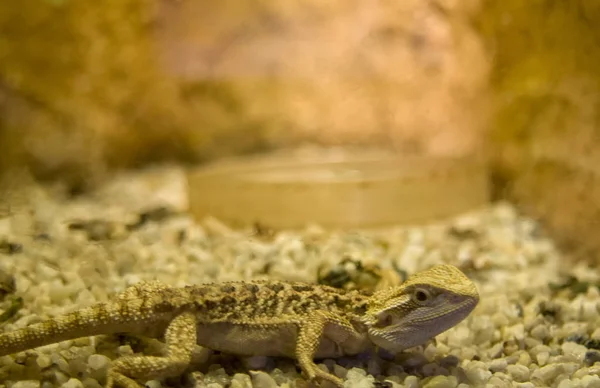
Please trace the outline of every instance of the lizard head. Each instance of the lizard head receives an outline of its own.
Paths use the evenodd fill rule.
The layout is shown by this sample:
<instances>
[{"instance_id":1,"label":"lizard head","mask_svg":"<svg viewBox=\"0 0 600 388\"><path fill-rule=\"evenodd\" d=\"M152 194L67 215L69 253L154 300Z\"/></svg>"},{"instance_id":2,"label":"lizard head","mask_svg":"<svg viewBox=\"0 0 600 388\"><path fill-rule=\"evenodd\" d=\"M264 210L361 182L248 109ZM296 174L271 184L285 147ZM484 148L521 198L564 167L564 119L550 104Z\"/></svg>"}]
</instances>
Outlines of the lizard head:
<instances>
[{"instance_id":1,"label":"lizard head","mask_svg":"<svg viewBox=\"0 0 600 388\"><path fill-rule=\"evenodd\" d=\"M364 322L367 326L370 340L376 345L389 351L395 352L425 343L429 339L451 328L467 317L475 307L480 299L476 286L456 267L449 265L439 265L410 276L402 285L374 293L370 299Z\"/></svg>"}]
</instances>

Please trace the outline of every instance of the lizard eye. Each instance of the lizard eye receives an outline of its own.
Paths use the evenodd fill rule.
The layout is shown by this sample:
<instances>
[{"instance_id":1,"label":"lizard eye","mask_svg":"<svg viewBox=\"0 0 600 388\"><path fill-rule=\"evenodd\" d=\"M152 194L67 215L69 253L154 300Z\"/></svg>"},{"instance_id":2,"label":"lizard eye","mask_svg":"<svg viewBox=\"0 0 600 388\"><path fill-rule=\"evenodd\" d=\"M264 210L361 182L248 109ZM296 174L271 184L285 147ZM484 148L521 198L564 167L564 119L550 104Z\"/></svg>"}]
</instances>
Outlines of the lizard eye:
<instances>
[{"instance_id":1,"label":"lizard eye","mask_svg":"<svg viewBox=\"0 0 600 388\"><path fill-rule=\"evenodd\" d=\"M412 295L413 296L413 300L418 304L423 304L430 300L431 296L430 292L427 290L422 288L419 288L415 289Z\"/></svg>"}]
</instances>

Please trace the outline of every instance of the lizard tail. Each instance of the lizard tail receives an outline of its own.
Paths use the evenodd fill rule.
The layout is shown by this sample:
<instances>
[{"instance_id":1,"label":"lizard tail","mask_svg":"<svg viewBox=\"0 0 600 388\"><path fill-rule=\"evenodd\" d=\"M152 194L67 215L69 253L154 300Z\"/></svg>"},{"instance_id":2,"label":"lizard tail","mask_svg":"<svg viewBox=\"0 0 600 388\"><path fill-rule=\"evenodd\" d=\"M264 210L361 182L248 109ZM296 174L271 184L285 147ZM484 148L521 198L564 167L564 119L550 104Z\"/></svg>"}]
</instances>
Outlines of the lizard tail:
<instances>
[{"instance_id":1,"label":"lizard tail","mask_svg":"<svg viewBox=\"0 0 600 388\"><path fill-rule=\"evenodd\" d=\"M99 304L40 322L18 330L6 333L0 335L0 356L7 355L42 346L72 339L89 336L125 332L135 333L142 327L159 321L161 317L149 312L145 313L139 310L128 309L126 303L99 303Z\"/></svg>"}]
</instances>

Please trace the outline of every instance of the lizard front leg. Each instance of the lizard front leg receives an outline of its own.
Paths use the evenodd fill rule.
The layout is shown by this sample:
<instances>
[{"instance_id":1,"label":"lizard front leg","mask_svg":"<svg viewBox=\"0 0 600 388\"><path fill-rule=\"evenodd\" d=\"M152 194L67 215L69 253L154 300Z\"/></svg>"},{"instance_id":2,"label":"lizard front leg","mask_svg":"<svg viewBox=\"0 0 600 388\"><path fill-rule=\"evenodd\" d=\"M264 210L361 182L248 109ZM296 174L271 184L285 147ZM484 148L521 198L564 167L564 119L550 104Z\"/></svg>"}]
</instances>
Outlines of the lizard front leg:
<instances>
[{"instance_id":1,"label":"lizard front leg","mask_svg":"<svg viewBox=\"0 0 600 388\"><path fill-rule=\"evenodd\" d=\"M163 357L137 355L124 357L115 360L108 371L106 388L112 388L116 386L126 388L140 388L134 379L147 380L175 376L181 374L190 364L193 350L196 345L196 318L192 312L183 312L172 320L165 333L166 349Z\"/></svg>"},{"instance_id":2,"label":"lizard front leg","mask_svg":"<svg viewBox=\"0 0 600 388\"><path fill-rule=\"evenodd\" d=\"M351 337L360 338L360 335L350 323L325 311L317 311L309 316L306 321L301 323L299 327L299 332L296 347L296 357L301 368L311 381L318 380L328 381L339 387L343 387L343 380L335 376L320 369L314 361L314 357L323 338L326 328L337 331L335 337L340 341Z\"/></svg>"}]
</instances>

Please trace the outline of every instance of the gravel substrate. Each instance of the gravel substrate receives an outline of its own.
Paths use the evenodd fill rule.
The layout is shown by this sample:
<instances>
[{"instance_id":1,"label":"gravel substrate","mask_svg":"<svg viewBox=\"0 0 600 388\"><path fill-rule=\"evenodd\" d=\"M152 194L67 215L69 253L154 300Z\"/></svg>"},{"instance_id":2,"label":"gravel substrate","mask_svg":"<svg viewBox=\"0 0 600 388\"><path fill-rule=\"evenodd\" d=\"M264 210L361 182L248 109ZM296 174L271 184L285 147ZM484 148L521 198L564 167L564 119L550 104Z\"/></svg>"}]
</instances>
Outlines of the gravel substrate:
<instances>
[{"instance_id":1,"label":"gravel substrate","mask_svg":"<svg viewBox=\"0 0 600 388\"><path fill-rule=\"evenodd\" d=\"M8 331L106 299L139 281L156 279L174 286L215 281L270 278L316 282L319 271L335 267L344 257L382 266L383 271L401 270L411 273L440 262L458 265L478 284L482 302L468 319L426 345L392 357L384 355L377 358L365 356L322 361L322 367L347 380L346 387L560 387L600 387L599 274L581 265L560 269L560 255L535 222L518 215L510 204L500 204L434 225L363 232L327 232L314 225L300 231L270 231L264 227L237 231L211 219L198 224L182 211L186 205L182 171L174 168L121 177L94 194L77 199L68 199L55 189L32 188L26 192L31 204L21 199L8 217L0 218L0 270L9 276L0 279L0 293L7 294L0 307L4 322L0 324L0 331ZM117 335L83 338L0 358L0 387L18 388L51 387L101 387L111 358L134 352L156 352L160 343ZM307 386L291 360L256 357L244 360L199 348L191 371L177 380L147 382L147 387L243 387Z\"/></svg>"}]
</instances>

